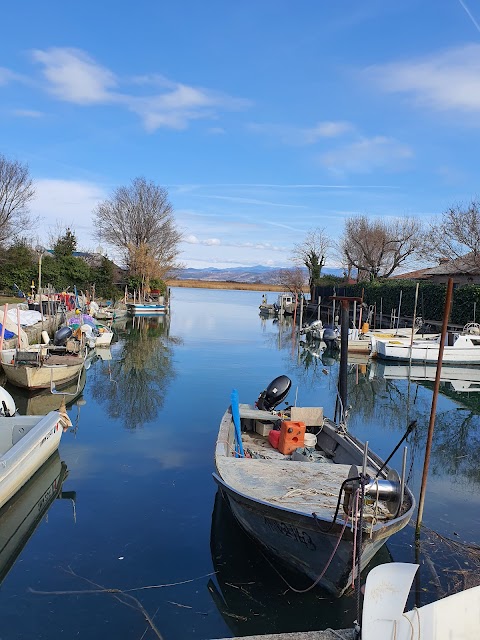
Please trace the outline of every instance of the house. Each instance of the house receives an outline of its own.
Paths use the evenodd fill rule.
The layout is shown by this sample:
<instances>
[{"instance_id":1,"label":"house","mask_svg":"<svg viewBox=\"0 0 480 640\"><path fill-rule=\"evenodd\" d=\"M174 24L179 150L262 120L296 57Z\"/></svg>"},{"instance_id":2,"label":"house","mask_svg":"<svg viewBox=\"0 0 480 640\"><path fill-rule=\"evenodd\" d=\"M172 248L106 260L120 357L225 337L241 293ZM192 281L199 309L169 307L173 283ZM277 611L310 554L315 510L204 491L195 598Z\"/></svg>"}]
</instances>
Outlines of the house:
<instances>
[{"instance_id":1,"label":"house","mask_svg":"<svg viewBox=\"0 0 480 640\"><path fill-rule=\"evenodd\" d=\"M396 279L423 281L428 281L437 284L446 284L449 278L453 278L454 286L474 284L480 284L480 257L476 256L472 252L454 259L442 258L437 266L418 270L390 277Z\"/></svg>"}]
</instances>

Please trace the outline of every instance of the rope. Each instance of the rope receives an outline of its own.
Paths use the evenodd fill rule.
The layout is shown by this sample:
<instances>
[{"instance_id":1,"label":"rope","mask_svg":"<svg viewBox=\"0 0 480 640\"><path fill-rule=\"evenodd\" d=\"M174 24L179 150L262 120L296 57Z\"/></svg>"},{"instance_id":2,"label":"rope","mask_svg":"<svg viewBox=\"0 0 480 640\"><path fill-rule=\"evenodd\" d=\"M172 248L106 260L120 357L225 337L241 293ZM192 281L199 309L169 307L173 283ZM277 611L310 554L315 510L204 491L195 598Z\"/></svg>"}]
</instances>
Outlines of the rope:
<instances>
[{"instance_id":1,"label":"rope","mask_svg":"<svg viewBox=\"0 0 480 640\"><path fill-rule=\"evenodd\" d=\"M301 594L309 592L318 584L325 574L329 567L334 557L347 526L350 515L349 513L346 518L335 546L322 572L310 586L304 589L297 589L290 584L265 554L261 548L259 547L262 554L269 564L291 591ZM251 534L247 534L254 540L255 540ZM314 522L317 522L316 517Z\"/></svg>"},{"instance_id":2,"label":"rope","mask_svg":"<svg viewBox=\"0 0 480 640\"><path fill-rule=\"evenodd\" d=\"M361 604L361 592L360 583L361 565L362 543L363 519L366 477L362 474L360 474L360 511L358 531L358 535L359 539L357 544L358 548L357 575L356 600L357 617L355 629L356 630L357 638L361 638L361 629L360 625L361 618L360 614Z\"/></svg>"}]
</instances>

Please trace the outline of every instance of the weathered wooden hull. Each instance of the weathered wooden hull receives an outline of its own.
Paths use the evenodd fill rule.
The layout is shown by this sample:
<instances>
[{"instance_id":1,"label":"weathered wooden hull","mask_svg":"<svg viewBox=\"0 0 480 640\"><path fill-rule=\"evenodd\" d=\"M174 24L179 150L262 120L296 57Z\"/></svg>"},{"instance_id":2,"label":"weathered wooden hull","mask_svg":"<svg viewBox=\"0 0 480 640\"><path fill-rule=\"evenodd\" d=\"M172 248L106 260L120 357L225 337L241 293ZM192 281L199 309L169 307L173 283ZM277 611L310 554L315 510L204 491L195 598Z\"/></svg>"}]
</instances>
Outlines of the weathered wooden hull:
<instances>
[{"instance_id":1,"label":"weathered wooden hull","mask_svg":"<svg viewBox=\"0 0 480 640\"><path fill-rule=\"evenodd\" d=\"M8 381L12 384L16 386L33 390L50 388L52 381L57 386L67 383L77 377L85 364L82 358L78 364L61 365L61 364L50 365L44 364L40 366L21 365L7 364L3 362L3 368Z\"/></svg>"}]
</instances>

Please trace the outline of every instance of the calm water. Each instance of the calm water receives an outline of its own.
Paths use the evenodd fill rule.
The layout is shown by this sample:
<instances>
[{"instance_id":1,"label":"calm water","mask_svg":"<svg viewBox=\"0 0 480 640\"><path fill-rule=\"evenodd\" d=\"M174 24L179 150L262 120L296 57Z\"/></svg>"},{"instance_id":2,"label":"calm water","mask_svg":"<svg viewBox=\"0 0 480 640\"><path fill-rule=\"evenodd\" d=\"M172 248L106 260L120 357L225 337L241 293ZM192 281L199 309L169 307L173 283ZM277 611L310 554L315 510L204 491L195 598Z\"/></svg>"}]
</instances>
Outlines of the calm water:
<instances>
[{"instance_id":1,"label":"calm water","mask_svg":"<svg viewBox=\"0 0 480 640\"><path fill-rule=\"evenodd\" d=\"M355 598L334 599L318 589L302 596L287 590L283 581L240 530L217 495L212 477L214 445L220 420L233 388L238 389L240 402L252 402L274 377L285 373L293 380L289 400L306 406L323 405L326 415L333 415L338 367L336 360L299 347L292 340L292 325L259 318L258 309L262 292L242 292L174 289L170 319L136 319L117 323L118 341L111 346L111 360L96 359L88 369L83 394L68 409L74 426L62 437L59 452L68 469L63 498L55 500L36 529L25 534L19 555L10 570L2 564L0 596L1 639L114 638L157 638L139 610L142 605L165 640L207 639L257 633L347 627L355 618ZM464 544L480 542L480 393L455 393L446 382L438 401L435 437L424 516L425 530L420 558L422 566L411 600L419 604L473 584L480 568L477 555ZM415 383L382 377L388 374L374 365L350 364L349 380L350 430L385 459L413 418L419 425L410 443L410 485L417 498L431 403L431 383ZM411 525L391 539L376 561L415 561L414 532ZM48 479L41 478L24 493L41 496L48 488ZM287 578L300 589L309 582L291 574ZM126 591L135 601L117 593L97 593L102 588ZM4 511L0 518L0 535L10 526ZM391 464L400 469L401 451Z\"/></svg>"}]
</instances>

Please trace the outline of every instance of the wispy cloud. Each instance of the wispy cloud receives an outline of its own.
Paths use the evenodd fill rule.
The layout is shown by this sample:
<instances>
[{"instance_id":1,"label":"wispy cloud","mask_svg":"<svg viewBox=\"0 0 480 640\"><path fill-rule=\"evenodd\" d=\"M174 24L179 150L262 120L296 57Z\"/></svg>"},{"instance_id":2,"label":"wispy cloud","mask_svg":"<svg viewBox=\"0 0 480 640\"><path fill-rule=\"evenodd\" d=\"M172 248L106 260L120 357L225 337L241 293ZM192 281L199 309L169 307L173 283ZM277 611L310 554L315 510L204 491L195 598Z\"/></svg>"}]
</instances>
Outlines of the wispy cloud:
<instances>
[{"instance_id":1,"label":"wispy cloud","mask_svg":"<svg viewBox=\"0 0 480 640\"><path fill-rule=\"evenodd\" d=\"M464 1L462 0L458 0L460 5L461 5L470 19L471 21L479 32L480 32L480 26L479 24Z\"/></svg>"},{"instance_id":2,"label":"wispy cloud","mask_svg":"<svg viewBox=\"0 0 480 640\"><path fill-rule=\"evenodd\" d=\"M335 174L356 173L369 173L380 169L384 171L395 171L403 167L406 161L413 156L413 152L409 146L400 143L394 139L382 136L378 136L371 138L363 138L353 143L341 147L319 156L320 164Z\"/></svg>"},{"instance_id":3,"label":"wispy cloud","mask_svg":"<svg viewBox=\"0 0 480 640\"><path fill-rule=\"evenodd\" d=\"M15 116L19 117L32 118L39 118L45 115L41 112L36 110L26 109L14 109L11 113Z\"/></svg>"},{"instance_id":4,"label":"wispy cloud","mask_svg":"<svg viewBox=\"0 0 480 640\"><path fill-rule=\"evenodd\" d=\"M172 81L160 75L136 77L132 81L121 79L109 69L98 63L84 51L71 48L52 48L45 50L34 50L32 54L33 60L41 65L47 90L59 99L79 105L114 104L121 106L137 114L142 120L146 130L152 132L162 127L180 130L188 127L191 121L201 119L216 119L221 110L241 110L251 105L248 100L233 97L218 91L200 87L195 87ZM119 85L128 83L141 89L153 87L153 91L147 95L139 95L131 91L121 91Z\"/></svg>"},{"instance_id":5,"label":"wispy cloud","mask_svg":"<svg viewBox=\"0 0 480 640\"><path fill-rule=\"evenodd\" d=\"M343 121L320 121L310 128L287 125L266 123L262 124L258 123L249 123L246 128L252 132L272 137L284 144L296 146L312 145L323 139L337 137L354 130L354 126L351 123Z\"/></svg>"},{"instance_id":6,"label":"wispy cloud","mask_svg":"<svg viewBox=\"0 0 480 640\"><path fill-rule=\"evenodd\" d=\"M338 189L342 190L357 189L398 189L399 187L395 185L349 184L286 184L261 183L207 183L203 184L167 184L168 189L176 189L177 193L189 193L200 190L203 188L243 188L266 189L309 190Z\"/></svg>"},{"instance_id":7,"label":"wispy cloud","mask_svg":"<svg viewBox=\"0 0 480 640\"><path fill-rule=\"evenodd\" d=\"M375 66L366 69L364 73L368 77L386 92L409 94L417 104L438 110L454 110L466 112L476 112L480 110L480 44L468 44L461 47L455 48L420 59Z\"/></svg>"},{"instance_id":8,"label":"wispy cloud","mask_svg":"<svg viewBox=\"0 0 480 640\"><path fill-rule=\"evenodd\" d=\"M258 205L263 206L270 206L286 208L306 208L302 205L298 205L282 203L279 203L261 200L249 198L233 196L211 195L197 195L197 197L209 199L221 200L231 202L242 204Z\"/></svg>"}]
</instances>

